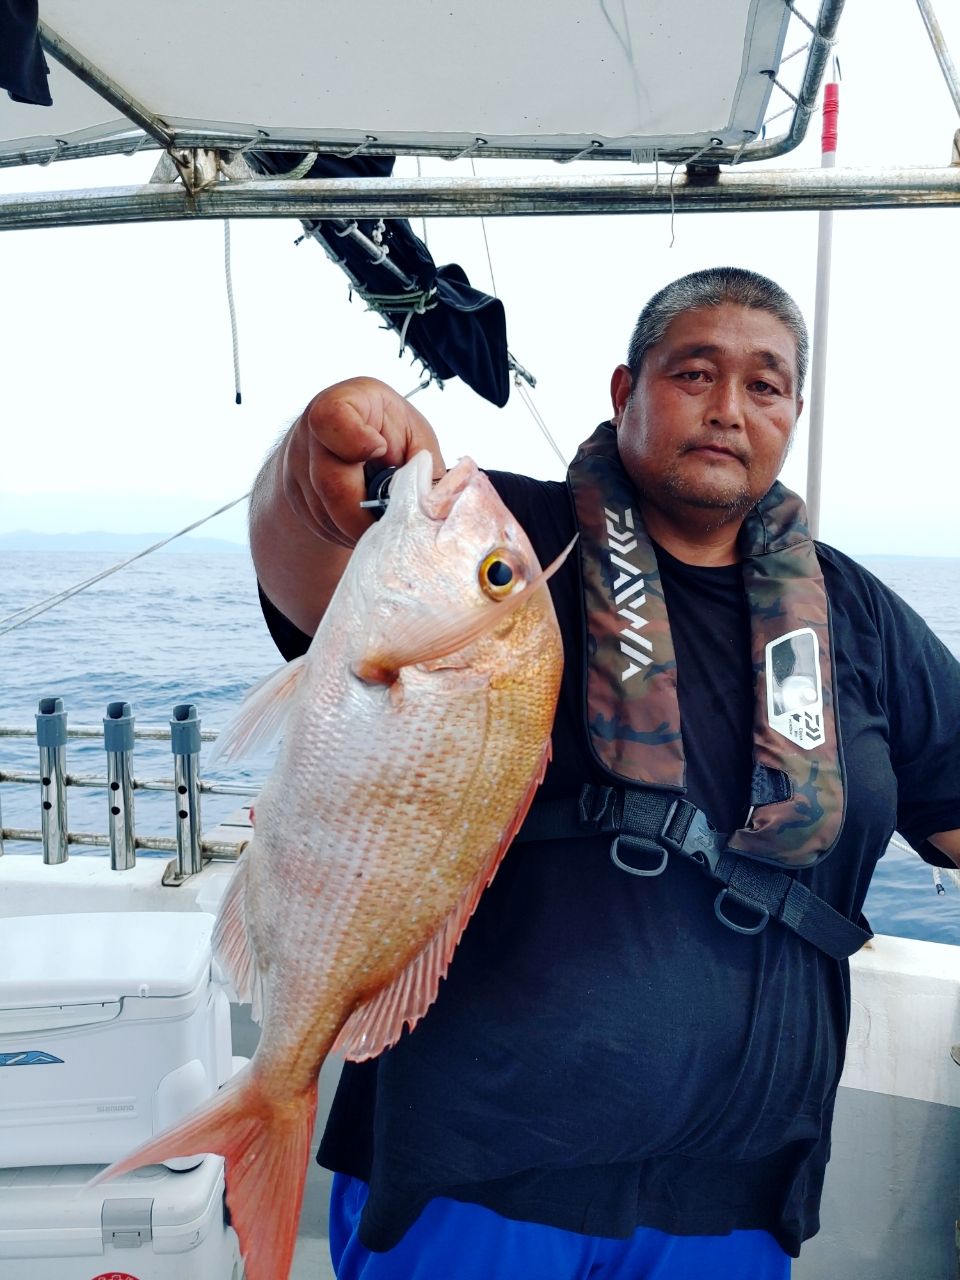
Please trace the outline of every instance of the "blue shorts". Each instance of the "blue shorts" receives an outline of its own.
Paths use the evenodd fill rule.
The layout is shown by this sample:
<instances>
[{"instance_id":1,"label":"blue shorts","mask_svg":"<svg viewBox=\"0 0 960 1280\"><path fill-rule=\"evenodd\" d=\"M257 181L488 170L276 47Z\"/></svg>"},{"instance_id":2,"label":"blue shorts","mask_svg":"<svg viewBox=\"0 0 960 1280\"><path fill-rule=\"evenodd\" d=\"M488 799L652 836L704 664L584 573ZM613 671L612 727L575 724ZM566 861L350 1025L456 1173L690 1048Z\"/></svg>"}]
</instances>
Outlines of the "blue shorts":
<instances>
[{"instance_id":1,"label":"blue shorts","mask_svg":"<svg viewBox=\"0 0 960 1280\"><path fill-rule=\"evenodd\" d=\"M330 1210L330 1248L337 1280L714 1280L789 1280L791 1261L769 1233L761 1231L738 1231L726 1236L679 1237L641 1226L626 1240L589 1236L543 1225L507 1219L482 1206L441 1198L431 1200L397 1246L386 1252L370 1252L358 1241L357 1232L368 1189L364 1182L338 1173L334 1178Z\"/></svg>"}]
</instances>

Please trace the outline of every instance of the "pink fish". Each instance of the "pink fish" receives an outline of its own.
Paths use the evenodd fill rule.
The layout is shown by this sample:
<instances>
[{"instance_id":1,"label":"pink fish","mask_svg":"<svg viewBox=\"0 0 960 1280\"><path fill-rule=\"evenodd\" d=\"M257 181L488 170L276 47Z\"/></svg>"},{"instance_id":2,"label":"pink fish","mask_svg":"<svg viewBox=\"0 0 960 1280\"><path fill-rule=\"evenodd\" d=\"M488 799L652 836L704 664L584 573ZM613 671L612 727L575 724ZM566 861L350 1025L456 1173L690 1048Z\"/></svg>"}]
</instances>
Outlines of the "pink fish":
<instances>
[{"instance_id":1,"label":"pink fish","mask_svg":"<svg viewBox=\"0 0 960 1280\"><path fill-rule=\"evenodd\" d=\"M395 475L387 514L361 538L307 654L253 690L221 744L228 757L269 736L286 720L279 760L256 803L256 833L239 862L214 930L214 950L263 1029L255 1057L206 1107L102 1173L97 1182L145 1164L210 1151L225 1156L228 1203L250 1280L285 1280L291 1266L315 1115L318 1070L331 1049L357 1061L378 1054L416 1024L432 1004L463 930L521 823L545 769L562 666L562 645L546 581L564 557L542 573L526 536L472 460L464 459L433 487L431 457L423 451Z\"/></svg>"}]
</instances>

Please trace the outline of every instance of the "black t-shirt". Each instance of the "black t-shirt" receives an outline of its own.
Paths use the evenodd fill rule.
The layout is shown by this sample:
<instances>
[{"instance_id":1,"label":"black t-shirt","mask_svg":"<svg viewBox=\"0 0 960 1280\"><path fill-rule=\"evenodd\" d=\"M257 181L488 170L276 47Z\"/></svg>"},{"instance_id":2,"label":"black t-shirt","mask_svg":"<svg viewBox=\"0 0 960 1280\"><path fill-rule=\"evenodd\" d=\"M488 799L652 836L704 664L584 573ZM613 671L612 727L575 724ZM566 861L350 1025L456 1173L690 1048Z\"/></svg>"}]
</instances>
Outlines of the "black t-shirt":
<instances>
[{"instance_id":1,"label":"black t-shirt","mask_svg":"<svg viewBox=\"0 0 960 1280\"><path fill-rule=\"evenodd\" d=\"M672 857L660 878L640 879L618 870L608 857L609 837L513 846L468 926L435 1004L414 1032L372 1062L346 1065L318 1158L324 1165L371 1182L360 1236L371 1249L391 1248L431 1196L444 1195L482 1204L504 1215L597 1235L625 1237L641 1224L676 1234L723 1234L736 1229L766 1229L792 1254L816 1230L835 1091L842 1064L849 1010L848 968L774 923L756 937L740 936L719 923L712 912L717 886L686 860ZM843 913L857 920L877 860L896 826L918 849L930 833L960 827L960 666L913 611L855 562L826 546L818 546L832 612L838 709L847 780L847 811L840 844L821 865L794 874ZM738 567L687 566L657 549L675 645L689 796L722 831L741 826L746 812L752 748L752 680L747 609ZM583 728L579 579L572 558L550 581L565 646L565 667L543 796L574 796L585 781L602 781ZM565 485L491 472L493 482L547 564L567 543L576 525ZM308 642L265 603L272 632L288 659Z\"/></svg>"}]
</instances>

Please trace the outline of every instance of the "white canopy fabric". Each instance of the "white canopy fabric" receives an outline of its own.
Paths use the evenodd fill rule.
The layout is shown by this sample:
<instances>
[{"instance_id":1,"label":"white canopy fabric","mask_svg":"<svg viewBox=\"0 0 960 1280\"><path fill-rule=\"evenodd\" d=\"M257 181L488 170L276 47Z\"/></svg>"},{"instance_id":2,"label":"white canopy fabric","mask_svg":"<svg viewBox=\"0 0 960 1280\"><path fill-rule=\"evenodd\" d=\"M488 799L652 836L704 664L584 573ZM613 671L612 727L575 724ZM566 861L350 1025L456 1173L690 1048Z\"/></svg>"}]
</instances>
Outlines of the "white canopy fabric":
<instances>
[{"instance_id":1,"label":"white canopy fabric","mask_svg":"<svg viewBox=\"0 0 960 1280\"><path fill-rule=\"evenodd\" d=\"M521 155L579 154L597 143L640 160L679 147L700 148L717 139L732 148L758 136L792 12L784 0L490 0L364 0L164 0L40 0L40 21L177 138L202 146L202 139L302 142L305 149L331 143L352 148L373 137L381 150L460 150L480 145ZM119 110L51 61L53 107L26 106L0 97L0 155L8 159L36 147L139 135Z\"/></svg>"}]
</instances>

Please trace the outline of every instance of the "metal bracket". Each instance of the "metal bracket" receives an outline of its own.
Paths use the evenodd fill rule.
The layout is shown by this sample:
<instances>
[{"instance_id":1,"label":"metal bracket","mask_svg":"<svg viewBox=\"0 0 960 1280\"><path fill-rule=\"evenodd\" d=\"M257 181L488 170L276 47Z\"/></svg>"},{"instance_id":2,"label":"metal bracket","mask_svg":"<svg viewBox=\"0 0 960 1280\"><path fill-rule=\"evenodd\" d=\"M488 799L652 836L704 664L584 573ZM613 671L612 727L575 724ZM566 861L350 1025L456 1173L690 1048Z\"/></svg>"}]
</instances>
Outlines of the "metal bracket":
<instances>
[{"instance_id":1,"label":"metal bracket","mask_svg":"<svg viewBox=\"0 0 960 1280\"><path fill-rule=\"evenodd\" d=\"M149 181L152 184L170 184L178 181L180 174L170 155L167 151L162 151Z\"/></svg>"},{"instance_id":2,"label":"metal bracket","mask_svg":"<svg viewBox=\"0 0 960 1280\"><path fill-rule=\"evenodd\" d=\"M188 190L193 195L214 185L221 174L233 182L248 182L257 180L260 176L251 169L244 156L239 152L177 148L162 153L150 179L150 184L165 184L174 183L181 179ZM200 186L192 186L198 172L198 158L202 156L199 165L204 178Z\"/></svg>"},{"instance_id":3,"label":"metal bracket","mask_svg":"<svg viewBox=\"0 0 960 1280\"><path fill-rule=\"evenodd\" d=\"M216 185L219 180L221 165L221 155L220 151L201 148L185 148L171 147L168 152L174 163L185 188L192 197Z\"/></svg>"},{"instance_id":4,"label":"metal bracket","mask_svg":"<svg viewBox=\"0 0 960 1280\"><path fill-rule=\"evenodd\" d=\"M195 873L181 873L177 859L172 859L167 865L162 876L161 883L163 887L179 888L189 881ZM210 859L203 858L204 866Z\"/></svg>"}]
</instances>

